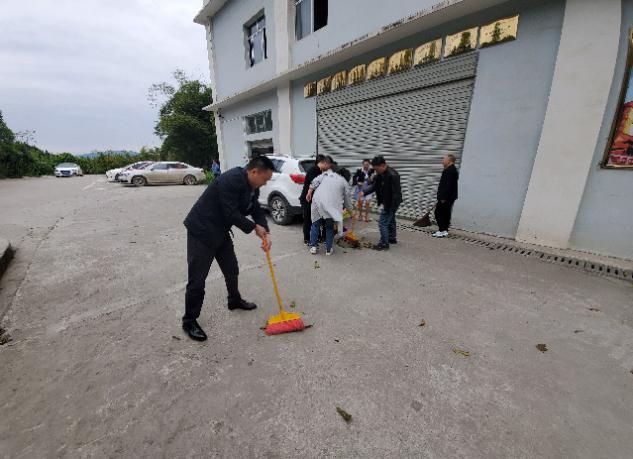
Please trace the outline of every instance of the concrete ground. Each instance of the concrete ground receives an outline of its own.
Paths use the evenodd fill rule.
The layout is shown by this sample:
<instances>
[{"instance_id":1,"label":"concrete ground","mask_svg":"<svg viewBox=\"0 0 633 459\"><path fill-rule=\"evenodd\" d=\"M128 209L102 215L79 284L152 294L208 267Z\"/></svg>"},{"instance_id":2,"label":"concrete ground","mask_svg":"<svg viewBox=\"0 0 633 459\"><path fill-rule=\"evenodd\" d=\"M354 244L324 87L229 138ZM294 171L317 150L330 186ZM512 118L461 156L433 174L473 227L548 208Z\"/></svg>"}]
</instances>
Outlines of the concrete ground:
<instances>
[{"instance_id":1,"label":"concrete ground","mask_svg":"<svg viewBox=\"0 0 633 459\"><path fill-rule=\"evenodd\" d=\"M227 311L223 280L216 265L212 269L201 323L210 337L204 345L189 340L180 329L186 273L183 218L203 188L182 186L127 188L90 176L73 179L48 178L0 181L0 233L18 250L0 285L0 312L7 310L2 323L13 341L0 346L0 457L21 458L60 457L246 457L611 458L631 458L633 447L633 285L619 280L600 277L454 240L436 240L420 234L401 232L400 243L387 253L338 249L332 257L310 256L302 244L299 225L272 228L274 258L283 296L313 327L302 333L266 337L259 328L276 308L265 261L254 236L236 235L243 295L261 305L255 312ZM360 228L368 240L376 238L375 221ZM336 412L337 405L353 416L349 424ZM546 344L547 352L540 352L535 345Z\"/></svg>"}]
</instances>

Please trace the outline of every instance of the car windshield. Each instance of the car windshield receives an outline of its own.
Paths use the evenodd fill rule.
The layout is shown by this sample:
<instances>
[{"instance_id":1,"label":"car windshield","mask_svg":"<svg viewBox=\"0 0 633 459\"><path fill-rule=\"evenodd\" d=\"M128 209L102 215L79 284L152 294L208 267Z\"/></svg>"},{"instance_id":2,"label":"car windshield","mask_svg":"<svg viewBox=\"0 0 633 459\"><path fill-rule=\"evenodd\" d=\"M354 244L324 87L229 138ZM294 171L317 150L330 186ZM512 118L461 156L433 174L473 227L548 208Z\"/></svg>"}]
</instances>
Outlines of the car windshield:
<instances>
[{"instance_id":1,"label":"car windshield","mask_svg":"<svg viewBox=\"0 0 633 459\"><path fill-rule=\"evenodd\" d=\"M62 163L57 166L58 167L77 167L77 165L73 163Z\"/></svg>"}]
</instances>

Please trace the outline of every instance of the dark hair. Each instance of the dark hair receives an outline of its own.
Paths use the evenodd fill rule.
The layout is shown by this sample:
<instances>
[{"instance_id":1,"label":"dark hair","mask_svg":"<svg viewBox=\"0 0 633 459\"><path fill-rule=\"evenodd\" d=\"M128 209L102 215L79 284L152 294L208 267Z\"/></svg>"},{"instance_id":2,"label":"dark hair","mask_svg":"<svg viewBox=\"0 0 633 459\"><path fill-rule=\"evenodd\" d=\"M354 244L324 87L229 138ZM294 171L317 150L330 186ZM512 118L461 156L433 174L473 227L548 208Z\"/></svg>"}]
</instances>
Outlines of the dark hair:
<instances>
[{"instance_id":1,"label":"dark hair","mask_svg":"<svg viewBox=\"0 0 633 459\"><path fill-rule=\"evenodd\" d=\"M381 155L374 157L371 162L372 166L377 166L381 165L386 164L386 162L383 156Z\"/></svg>"},{"instance_id":2,"label":"dark hair","mask_svg":"<svg viewBox=\"0 0 633 459\"><path fill-rule=\"evenodd\" d=\"M317 163L324 162L328 163L329 164L333 164L334 162L331 156L327 155L319 155L321 156L321 160L317 159Z\"/></svg>"},{"instance_id":3,"label":"dark hair","mask_svg":"<svg viewBox=\"0 0 633 459\"><path fill-rule=\"evenodd\" d=\"M361 162L365 163L363 162L367 162L371 163L371 160L368 158L366 158Z\"/></svg>"},{"instance_id":4,"label":"dark hair","mask_svg":"<svg viewBox=\"0 0 633 459\"><path fill-rule=\"evenodd\" d=\"M259 171L269 170L274 171L274 165L270 158L263 156L258 156L251 159L247 165L246 169L249 170L257 169Z\"/></svg>"},{"instance_id":5,"label":"dark hair","mask_svg":"<svg viewBox=\"0 0 633 459\"><path fill-rule=\"evenodd\" d=\"M448 154L446 155L449 160L453 163L457 162L456 161L456 156L452 154Z\"/></svg>"},{"instance_id":6,"label":"dark hair","mask_svg":"<svg viewBox=\"0 0 633 459\"><path fill-rule=\"evenodd\" d=\"M315 159L315 163L317 164L325 159L325 155L321 154L317 154Z\"/></svg>"},{"instance_id":7,"label":"dark hair","mask_svg":"<svg viewBox=\"0 0 633 459\"><path fill-rule=\"evenodd\" d=\"M349 183L349 182L351 178L351 174L349 170L344 167L340 167L336 172L340 175Z\"/></svg>"}]
</instances>

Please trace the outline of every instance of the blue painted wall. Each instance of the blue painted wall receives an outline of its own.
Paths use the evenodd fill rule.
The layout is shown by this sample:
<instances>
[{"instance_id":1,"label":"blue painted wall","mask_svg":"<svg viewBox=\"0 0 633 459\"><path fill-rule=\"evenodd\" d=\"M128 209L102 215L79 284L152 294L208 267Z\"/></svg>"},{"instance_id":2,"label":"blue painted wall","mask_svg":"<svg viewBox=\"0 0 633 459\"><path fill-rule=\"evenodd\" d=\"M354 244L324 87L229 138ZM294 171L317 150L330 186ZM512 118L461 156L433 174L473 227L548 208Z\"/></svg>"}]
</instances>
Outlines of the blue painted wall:
<instances>
[{"instance_id":1,"label":"blue painted wall","mask_svg":"<svg viewBox=\"0 0 633 459\"><path fill-rule=\"evenodd\" d=\"M633 258L633 170L618 170L599 168L611 134L612 122L617 115L620 90L625 71L628 50L627 39L628 32L633 26L633 0L623 0L623 14L620 45L614 79L594 155L594 166L590 172L572 236L570 245L575 249L612 255L623 258ZM553 167L564 167L564 165L553 165Z\"/></svg>"}]
</instances>

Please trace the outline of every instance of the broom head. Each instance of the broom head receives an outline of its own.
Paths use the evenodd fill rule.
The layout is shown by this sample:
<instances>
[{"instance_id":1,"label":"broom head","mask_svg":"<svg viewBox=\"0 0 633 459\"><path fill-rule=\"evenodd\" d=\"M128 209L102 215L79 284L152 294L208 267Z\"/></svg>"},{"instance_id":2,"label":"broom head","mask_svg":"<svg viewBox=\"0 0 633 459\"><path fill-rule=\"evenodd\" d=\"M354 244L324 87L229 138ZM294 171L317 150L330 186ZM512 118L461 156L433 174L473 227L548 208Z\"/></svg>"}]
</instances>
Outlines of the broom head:
<instances>
[{"instance_id":1,"label":"broom head","mask_svg":"<svg viewBox=\"0 0 633 459\"><path fill-rule=\"evenodd\" d=\"M300 315L293 313L284 312L277 315L271 316L268 320L267 325L264 331L266 335L275 335L289 332L302 331L305 327L304 323Z\"/></svg>"}]
</instances>

